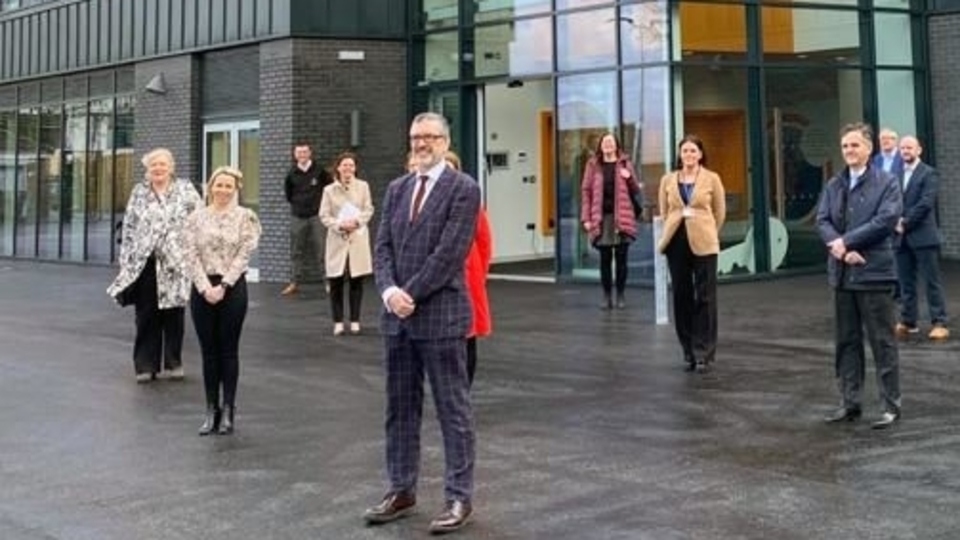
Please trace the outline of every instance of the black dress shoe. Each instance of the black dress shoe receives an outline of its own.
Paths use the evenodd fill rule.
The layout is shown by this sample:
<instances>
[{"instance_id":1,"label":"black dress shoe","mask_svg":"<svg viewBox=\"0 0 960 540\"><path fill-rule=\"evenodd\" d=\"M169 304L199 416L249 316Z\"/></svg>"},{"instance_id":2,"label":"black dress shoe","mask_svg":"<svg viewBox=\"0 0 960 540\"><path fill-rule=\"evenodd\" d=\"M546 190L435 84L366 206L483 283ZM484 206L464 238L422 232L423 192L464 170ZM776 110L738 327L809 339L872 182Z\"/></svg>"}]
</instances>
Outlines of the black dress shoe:
<instances>
[{"instance_id":1,"label":"black dress shoe","mask_svg":"<svg viewBox=\"0 0 960 540\"><path fill-rule=\"evenodd\" d=\"M216 432L219 429L221 420L221 412L218 406L208 406L204 422L199 430L199 436L206 436Z\"/></svg>"},{"instance_id":2,"label":"black dress shoe","mask_svg":"<svg viewBox=\"0 0 960 540\"><path fill-rule=\"evenodd\" d=\"M619 294L617 297L616 301L616 305L617 309L625 309L626 307L625 299L623 295Z\"/></svg>"},{"instance_id":3,"label":"black dress shoe","mask_svg":"<svg viewBox=\"0 0 960 540\"><path fill-rule=\"evenodd\" d=\"M457 501L448 501L445 506L445 509L435 518L430 522L429 531L432 534L443 534L453 532L462 528L467 524L472 512L472 507L469 502Z\"/></svg>"},{"instance_id":4,"label":"black dress shoe","mask_svg":"<svg viewBox=\"0 0 960 540\"><path fill-rule=\"evenodd\" d=\"M886 429L898 421L901 413L897 412L886 411L880 415L880 417L871 424L871 429Z\"/></svg>"},{"instance_id":5,"label":"black dress shoe","mask_svg":"<svg viewBox=\"0 0 960 540\"><path fill-rule=\"evenodd\" d=\"M225 405L223 411L218 431L219 435L228 435L233 433L235 425L234 423L235 411L235 407L232 405Z\"/></svg>"},{"instance_id":6,"label":"black dress shoe","mask_svg":"<svg viewBox=\"0 0 960 540\"><path fill-rule=\"evenodd\" d=\"M829 423L850 422L856 420L862 416L862 411L858 408L852 408L840 407L823 418L824 422Z\"/></svg>"},{"instance_id":7,"label":"black dress shoe","mask_svg":"<svg viewBox=\"0 0 960 540\"><path fill-rule=\"evenodd\" d=\"M613 302L612 298L610 294L605 294L604 299L600 306L601 310L607 311L613 309Z\"/></svg>"},{"instance_id":8,"label":"black dress shoe","mask_svg":"<svg viewBox=\"0 0 960 540\"><path fill-rule=\"evenodd\" d=\"M699 360L695 362L694 371L700 374L705 374L711 371L711 366L709 362Z\"/></svg>"},{"instance_id":9,"label":"black dress shoe","mask_svg":"<svg viewBox=\"0 0 960 540\"><path fill-rule=\"evenodd\" d=\"M404 492L392 492L387 494L379 504L373 507L367 509L364 513L364 520L369 524L385 524L408 516L415 512L416 499L413 494Z\"/></svg>"}]
</instances>

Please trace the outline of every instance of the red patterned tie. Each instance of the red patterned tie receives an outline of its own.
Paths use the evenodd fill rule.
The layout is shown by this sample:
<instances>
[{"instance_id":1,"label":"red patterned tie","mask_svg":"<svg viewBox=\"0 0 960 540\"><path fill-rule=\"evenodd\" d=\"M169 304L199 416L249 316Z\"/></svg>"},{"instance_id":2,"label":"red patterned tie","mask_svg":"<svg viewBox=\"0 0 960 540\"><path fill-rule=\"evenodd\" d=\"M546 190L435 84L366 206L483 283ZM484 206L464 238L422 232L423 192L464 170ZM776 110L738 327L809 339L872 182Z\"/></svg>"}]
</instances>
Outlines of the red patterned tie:
<instances>
[{"instance_id":1,"label":"red patterned tie","mask_svg":"<svg viewBox=\"0 0 960 540\"><path fill-rule=\"evenodd\" d=\"M429 176L425 175L419 176L419 181L413 204L411 222L415 222L420 212L424 197L426 193L426 188Z\"/></svg>"}]
</instances>

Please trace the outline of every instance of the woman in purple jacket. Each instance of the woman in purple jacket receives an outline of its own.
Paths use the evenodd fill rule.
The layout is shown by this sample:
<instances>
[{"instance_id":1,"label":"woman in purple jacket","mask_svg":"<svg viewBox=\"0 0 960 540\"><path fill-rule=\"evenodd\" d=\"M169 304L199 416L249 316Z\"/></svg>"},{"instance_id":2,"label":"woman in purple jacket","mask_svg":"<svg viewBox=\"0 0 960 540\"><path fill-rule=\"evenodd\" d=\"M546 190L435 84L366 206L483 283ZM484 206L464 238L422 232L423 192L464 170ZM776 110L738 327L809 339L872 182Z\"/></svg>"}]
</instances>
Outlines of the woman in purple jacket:
<instances>
[{"instance_id":1,"label":"woman in purple jacket","mask_svg":"<svg viewBox=\"0 0 960 540\"><path fill-rule=\"evenodd\" d=\"M630 243L637 237L636 211L643 206L638 202L642 188L633 165L622 151L619 141L613 133L606 133L601 138L594 154L585 166L581 188L581 220L593 246L600 252L600 268L604 299L601 309L610 310L614 304L612 294L614 260L616 269L616 307L621 309L625 308L624 293L627 276L627 256Z\"/></svg>"}]
</instances>

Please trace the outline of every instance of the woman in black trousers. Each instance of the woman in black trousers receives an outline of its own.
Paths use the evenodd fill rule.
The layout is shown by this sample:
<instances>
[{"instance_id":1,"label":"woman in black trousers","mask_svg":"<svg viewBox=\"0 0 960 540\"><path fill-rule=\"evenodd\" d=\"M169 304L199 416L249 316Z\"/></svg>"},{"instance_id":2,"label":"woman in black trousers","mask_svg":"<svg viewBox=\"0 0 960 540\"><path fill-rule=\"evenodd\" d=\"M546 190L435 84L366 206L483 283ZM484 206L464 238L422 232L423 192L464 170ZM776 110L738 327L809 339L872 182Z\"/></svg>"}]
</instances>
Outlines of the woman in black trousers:
<instances>
[{"instance_id":1,"label":"woman in black trousers","mask_svg":"<svg viewBox=\"0 0 960 540\"><path fill-rule=\"evenodd\" d=\"M185 229L187 271L194 284L190 302L191 313L202 351L204 383L207 406L206 418L198 433L202 436L213 433L228 434L233 433L235 417L235 398L239 375L239 342L248 304L245 276L251 254L258 244L261 227L255 212L238 205L242 176L240 171L225 166L215 170L207 184L207 205L189 217ZM220 396L221 386L223 399L221 408Z\"/></svg>"}]
</instances>

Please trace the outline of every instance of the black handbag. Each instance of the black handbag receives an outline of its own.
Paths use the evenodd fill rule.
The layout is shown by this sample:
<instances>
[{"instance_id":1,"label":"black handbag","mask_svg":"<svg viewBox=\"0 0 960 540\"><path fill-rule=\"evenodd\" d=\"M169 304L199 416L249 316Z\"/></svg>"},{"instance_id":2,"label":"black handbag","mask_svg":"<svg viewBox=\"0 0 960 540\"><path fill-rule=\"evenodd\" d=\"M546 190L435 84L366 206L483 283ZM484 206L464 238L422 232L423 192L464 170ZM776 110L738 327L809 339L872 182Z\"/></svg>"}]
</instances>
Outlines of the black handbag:
<instances>
[{"instance_id":1,"label":"black handbag","mask_svg":"<svg viewBox=\"0 0 960 540\"><path fill-rule=\"evenodd\" d=\"M634 211L635 219L640 220L642 216L644 207L643 194L641 189L638 188L634 190L631 190L630 195L631 203Z\"/></svg>"},{"instance_id":2,"label":"black handbag","mask_svg":"<svg viewBox=\"0 0 960 540\"><path fill-rule=\"evenodd\" d=\"M137 286L139 279L128 286L114 297L116 302L122 307L126 307L136 303L137 295Z\"/></svg>"}]
</instances>

